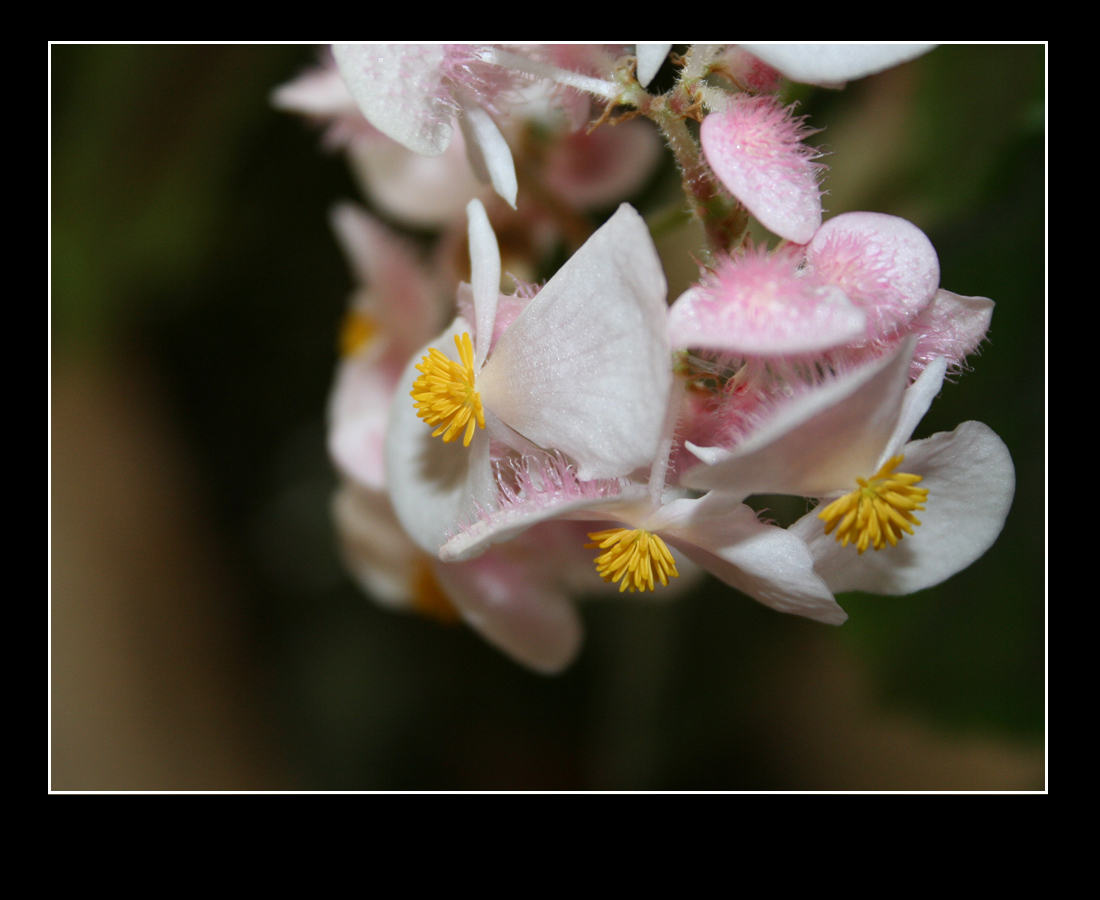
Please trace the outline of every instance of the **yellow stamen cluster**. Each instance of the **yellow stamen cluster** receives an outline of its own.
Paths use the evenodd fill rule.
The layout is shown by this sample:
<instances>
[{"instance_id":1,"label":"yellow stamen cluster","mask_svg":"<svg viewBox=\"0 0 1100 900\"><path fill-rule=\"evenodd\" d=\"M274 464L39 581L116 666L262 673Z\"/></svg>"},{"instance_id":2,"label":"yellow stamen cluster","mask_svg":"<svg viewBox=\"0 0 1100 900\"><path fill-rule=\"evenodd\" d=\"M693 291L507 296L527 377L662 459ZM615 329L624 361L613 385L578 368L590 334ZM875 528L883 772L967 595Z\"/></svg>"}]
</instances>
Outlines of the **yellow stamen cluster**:
<instances>
[{"instance_id":1,"label":"yellow stamen cluster","mask_svg":"<svg viewBox=\"0 0 1100 900\"><path fill-rule=\"evenodd\" d=\"M429 352L416 367L422 374L414 383L411 395L416 402L417 415L431 426L439 425L431 436L443 435L444 442L452 442L465 426L464 446L469 446L476 426L485 427L484 411L479 393L475 390L474 353L469 333L464 333L460 339L456 334L454 339L462 363L457 363L435 348L429 348Z\"/></svg>"},{"instance_id":2,"label":"yellow stamen cluster","mask_svg":"<svg viewBox=\"0 0 1100 900\"><path fill-rule=\"evenodd\" d=\"M622 579L620 591L654 591L656 578L666 586L670 577L678 577L675 562L668 548L661 538L645 530L637 529L614 528L587 535L596 543L585 544L586 549L598 548L604 551L595 560L598 572L605 582L617 582Z\"/></svg>"},{"instance_id":3,"label":"yellow stamen cluster","mask_svg":"<svg viewBox=\"0 0 1100 900\"><path fill-rule=\"evenodd\" d=\"M921 524L911 511L923 510L929 491L912 486L922 480L920 475L893 472L905 457L900 455L890 458L871 479L856 478L859 488L832 502L817 514L826 523L825 534L837 529L836 540L844 546L854 542L860 555L871 545L877 551L889 544L894 547L903 536L902 532L913 534L912 526Z\"/></svg>"}]
</instances>

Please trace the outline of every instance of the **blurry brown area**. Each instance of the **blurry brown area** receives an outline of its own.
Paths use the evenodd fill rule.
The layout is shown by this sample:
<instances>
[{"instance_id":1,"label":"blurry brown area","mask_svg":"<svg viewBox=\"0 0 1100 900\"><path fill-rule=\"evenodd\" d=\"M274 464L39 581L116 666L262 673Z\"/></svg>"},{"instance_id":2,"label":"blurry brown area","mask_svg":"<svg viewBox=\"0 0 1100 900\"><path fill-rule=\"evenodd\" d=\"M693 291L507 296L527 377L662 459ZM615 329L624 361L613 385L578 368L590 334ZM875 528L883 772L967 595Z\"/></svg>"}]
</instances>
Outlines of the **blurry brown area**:
<instances>
[{"instance_id":1,"label":"blurry brown area","mask_svg":"<svg viewBox=\"0 0 1100 900\"><path fill-rule=\"evenodd\" d=\"M196 467L181 451L182 442L146 365L69 359L54 365L52 399L52 786L54 790L255 790L288 785L273 761L269 740L261 722L247 661L249 653L232 581L212 537Z\"/></svg>"}]
</instances>

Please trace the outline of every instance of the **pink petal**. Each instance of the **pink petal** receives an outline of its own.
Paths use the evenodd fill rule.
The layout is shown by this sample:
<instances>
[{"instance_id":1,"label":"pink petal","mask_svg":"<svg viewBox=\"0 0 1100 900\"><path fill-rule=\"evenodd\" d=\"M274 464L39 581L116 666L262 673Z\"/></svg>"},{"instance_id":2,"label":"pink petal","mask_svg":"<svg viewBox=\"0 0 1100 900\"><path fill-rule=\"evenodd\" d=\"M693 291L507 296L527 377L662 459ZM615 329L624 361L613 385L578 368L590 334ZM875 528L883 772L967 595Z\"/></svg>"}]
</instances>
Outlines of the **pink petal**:
<instances>
[{"instance_id":1,"label":"pink petal","mask_svg":"<svg viewBox=\"0 0 1100 900\"><path fill-rule=\"evenodd\" d=\"M702 122L700 137L706 159L720 180L764 226L777 235L800 244L808 243L821 223L822 215L818 177L823 166L812 161L819 154L801 141L810 133L800 119L792 116L790 108L784 108L772 97L743 97L731 102L726 110L710 114Z\"/></svg>"}]
</instances>

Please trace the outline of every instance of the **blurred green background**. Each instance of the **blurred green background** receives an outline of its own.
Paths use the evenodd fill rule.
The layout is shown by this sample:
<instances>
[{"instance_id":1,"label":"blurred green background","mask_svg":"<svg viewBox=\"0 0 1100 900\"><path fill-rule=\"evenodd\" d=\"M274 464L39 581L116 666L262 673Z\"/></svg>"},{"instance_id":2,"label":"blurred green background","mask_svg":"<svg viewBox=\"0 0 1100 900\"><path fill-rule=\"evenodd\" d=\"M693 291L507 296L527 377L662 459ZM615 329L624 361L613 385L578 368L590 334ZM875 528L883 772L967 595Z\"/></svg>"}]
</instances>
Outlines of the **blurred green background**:
<instances>
[{"instance_id":1,"label":"blurred green background","mask_svg":"<svg viewBox=\"0 0 1100 900\"><path fill-rule=\"evenodd\" d=\"M838 629L775 613L715 582L674 603L593 602L584 606L588 637L577 664L552 679L523 671L466 630L381 611L341 571L327 509L335 478L324 449L324 411L335 360L335 337L352 282L325 219L331 203L358 196L342 158L321 152L316 129L269 107L270 91L316 61L317 48L295 46L51 46L51 515L52 787L56 790L456 789L1035 790L1045 787L1045 46L943 46L917 61L835 91L792 86L829 156L827 211L866 209L902 215L926 230L940 254L944 288L997 301L990 338L968 374L945 388L917 437L980 418L1006 440L1017 466L1017 495L1004 532L987 556L946 583L908 598L843 596L851 620Z\"/></svg>"}]
</instances>

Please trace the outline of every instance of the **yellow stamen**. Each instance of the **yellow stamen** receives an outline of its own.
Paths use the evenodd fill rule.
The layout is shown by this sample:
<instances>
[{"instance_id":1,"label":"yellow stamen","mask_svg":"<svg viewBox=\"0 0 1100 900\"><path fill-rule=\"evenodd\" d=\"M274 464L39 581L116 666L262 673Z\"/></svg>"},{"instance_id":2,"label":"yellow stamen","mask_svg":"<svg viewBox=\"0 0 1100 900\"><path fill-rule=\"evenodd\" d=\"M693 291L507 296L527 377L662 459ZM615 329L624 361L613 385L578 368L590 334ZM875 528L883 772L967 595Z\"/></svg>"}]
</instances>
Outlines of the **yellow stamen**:
<instances>
[{"instance_id":1,"label":"yellow stamen","mask_svg":"<svg viewBox=\"0 0 1100 900\"><path fill-rule=\"evenodd\" d=\"M378 331L378 327L375 321L368 316L355 310L351 310L345 316L340 330L339 341L341 358L347 358L353 356L370 343Z\"/></svg>"},{"instance_id":2,"label":"yellow stamen","mask_svg":"<svg viewBox=\"0 0 1100 900\"><path fill-rule=\"evenodd\" d=\"M678 577L675 562L667 546L661 538L645 530L637 529L614 528L587 535L596 543L585 544L586 549L598 548L604 551L595 560L598 572L605 582L617 582L622 579L620 591L654 591L656 578L666 587L670 577Z\"/></svg>"},{"instance_id":3,"label":"yellow stamen","mask_svg":"<svg viewBox=\"0 0 1100 900\"><path fill-rule=\"evenodd\" d=\"M416 402L417 415L429 425L439 427L432 433L433 437L442 434L445 442L453 442L465 425L464 446L469 446L476 426L485 427L484 411L479 393L474 390L475 377L473 348L469 334L465 332L460 339L456 334L454 339L461 361L457 363L435 348L429 348L429 352L416 367L422 374L414 383L411 395Z\"/></svg>"},{"instance_id":4,"label":"yellow stamen","mask_svg":"<svg viewBox=\"0 0 1100 900\"><path fill-rule=\"evenodd\" d=\"M856 478L860 487L827 505L817 516L826 523L825 530L827 535L837 528L836 540L844 546L854 542L861 556L870 544L877 551L889 544L894 547L903 536L902 532L913 534L912 526L922 524L911 511L923 510L929 491L912 486L922 480L921 476L893 471L905 458L899 454L888 460L871 479Z\"/></svg>"}]
</instances>

